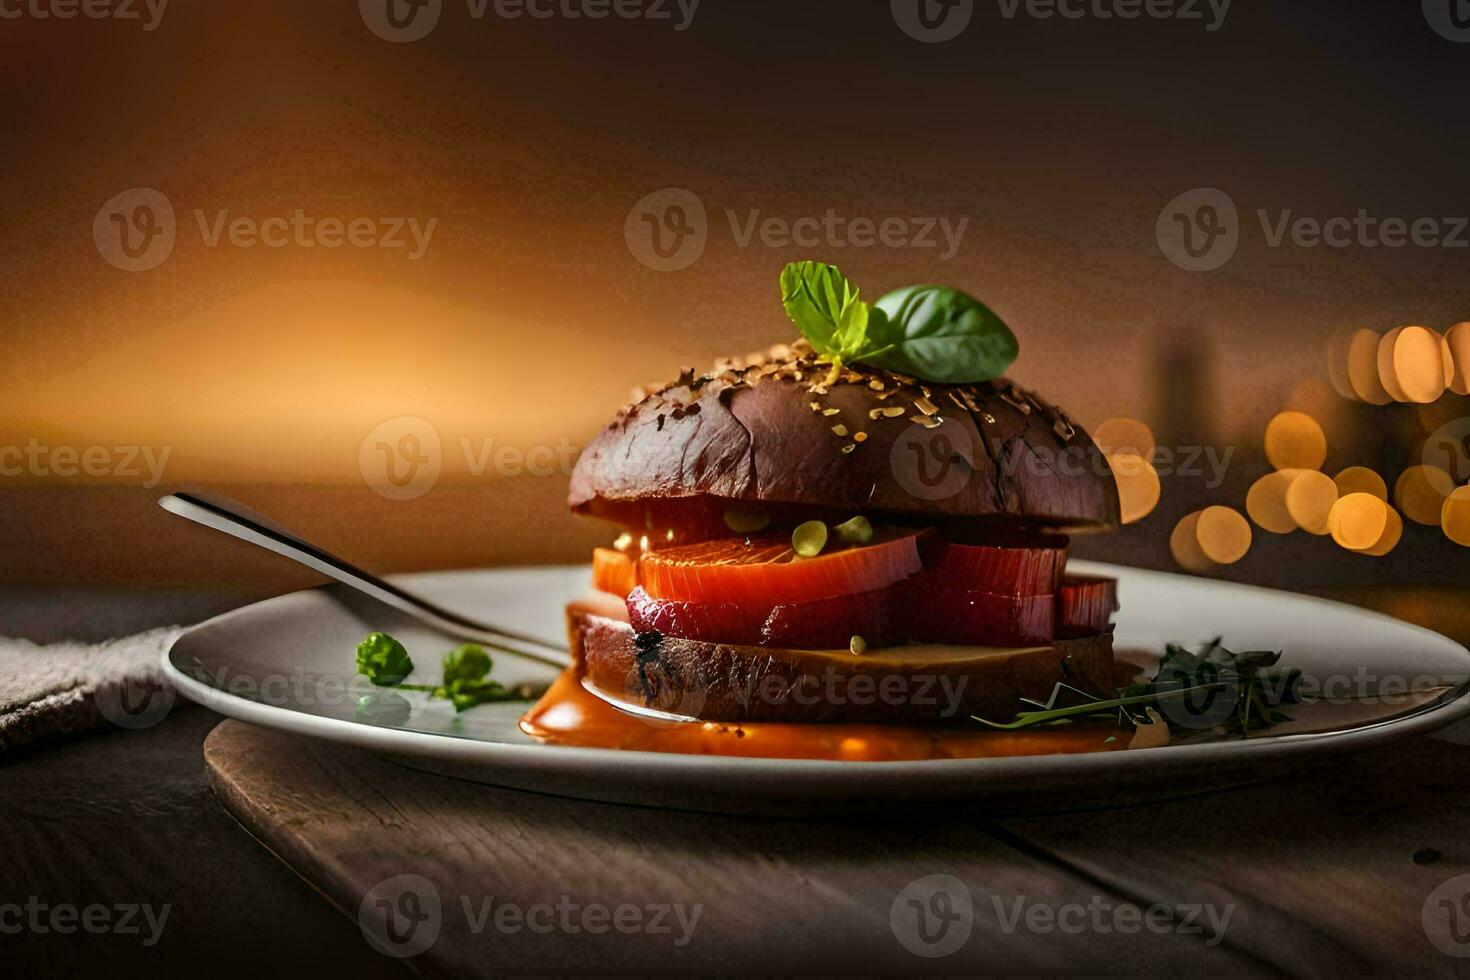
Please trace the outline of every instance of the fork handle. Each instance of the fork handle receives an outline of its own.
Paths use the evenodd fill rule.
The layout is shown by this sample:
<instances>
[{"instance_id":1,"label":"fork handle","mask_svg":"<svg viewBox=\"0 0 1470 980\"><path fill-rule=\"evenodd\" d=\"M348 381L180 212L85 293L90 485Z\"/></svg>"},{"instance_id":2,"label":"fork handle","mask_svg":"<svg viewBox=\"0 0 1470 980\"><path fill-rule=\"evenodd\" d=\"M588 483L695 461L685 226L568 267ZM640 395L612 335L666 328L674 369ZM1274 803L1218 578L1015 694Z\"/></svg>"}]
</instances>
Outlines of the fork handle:
<instances>
[{"instance_id":1,"label":"fork handle","mask_svg":"<svg viewBox=\"0 0 1470 980\"><path fill-rule=\"evenodd\" d=\"M447 634L483 644L498 651L559 668L567 666L565 649L531 636L481 623L425 600L309 542L266 517L228 498L191 492L178 492L162 496L157 503L166 511L253 544L294 561L354 589Z\"/></svg>"}]
</instances>

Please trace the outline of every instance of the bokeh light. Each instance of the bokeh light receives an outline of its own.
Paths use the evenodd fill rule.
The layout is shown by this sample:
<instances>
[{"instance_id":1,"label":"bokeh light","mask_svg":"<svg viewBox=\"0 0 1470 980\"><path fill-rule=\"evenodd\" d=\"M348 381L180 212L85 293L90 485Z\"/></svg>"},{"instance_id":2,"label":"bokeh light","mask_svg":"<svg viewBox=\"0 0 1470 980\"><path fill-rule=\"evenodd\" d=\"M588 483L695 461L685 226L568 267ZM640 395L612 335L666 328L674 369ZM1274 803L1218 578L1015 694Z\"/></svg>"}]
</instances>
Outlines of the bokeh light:
<instances>
[{"instance_id":1,"label":"bokeh light","mask_svg":"<svg viewBox=\"0 0 1470 980\"><path fill-rule=\"evenodd\" d=\"M1470 547L1470 486L1462 486L1454 489L1444 502L1441 515L1441 526L1446 536L1459 545Z\"/></svg>"},{"instance_id":2,"label":"bokeh light","mask_svg":"<svg viewBox=\"0 0 1470 980\"><path fill-rule=\"evenodd\" d=\"M1275 416L1268 425L1265 434L1265 451L1270 462L1277 469L1319 469L1326 460L1327 446L1325 435L1320 425L1310 416L1300 411L1286 411Z\"/></svg>"},{"instance_id":3,"label":"bokeh light","mask_svg":"<svg viewBox=\"0 0 1470 980\"><path fill-rule=\"evenodd\" d=\"M1440 527L1449 539L1470 547L1470 487L1457 487L1455 477L1441 467L1429 464L1410 466L1399 475L1391 494L1384 476L1369 466L1347 466L1329 482L1317 471L1318 449L1325 463L1326 438L1319 446L1311 426L1283 412L1267 428L1265 451L1277 471L1257 479L1246 496L1245 509L1257 528L1283 535L1299 527L1314 534L1329 534L1341 547L1359 554L1382 557L1393 551L1403 540L1406 521ZM1407 325L1382 333L1367 328L1335 330L1327 344L1327 374L1331 389L1341 398L1383 406L1396 401L1413 407L1413 417L1401 415L1386 418L1399 443L1413 438L1409 427L1438 435L1467 414L1463 403L1444 394L1470 395L1470 321L1461 321L1441 333L1427 326ZM1298 385L1286 407L1309 419L1321 419L1349 411L1343 401L1336 401L1331 412L1308 401L1304 383ZM1334 430L1333 444L1348 442L1349 432ZM1318 380L1313 391L1326 392L1327 385ZM1426 444L1424 459L1433 459ZM1455 446L1446 447L1454 460Z\"/></svg>"},{"instance_id":4,"label":"bokeh light","mask_svg":"<svg viewBox=\"0 0 1470 980\"><path fill-rule=\"evenodd\" d=\"M1301 411L1316 420L1322 428L1329 446L1351 443L1354 429L1350 413L1352 405L1357 400L1347 401L1326 382L1319 378L1303 378L1294 385L1279 409Z\"/></svg>"},{"instance_id":5,"label":"bokeh light","mask_svg":"<svg viewBox=\"0 0 1470 980\"><path fill-rule=\"evenodd\" d=\"M1141 456L1130 453L1119 453L1106 456L1112 470L1119 493L1121 517L1124 524L1134 523L1149 515L1158 504L1161 494L1161 485L1158 473L1149 461Z\"/></svg>"},{"instance_id":6,"label":"bokeh light","mask_svg":"<svg viewBox=\"0 0 1470 980\"><path fill-rule=\"evenodd\" d=\"M1340 496L1344 497L1356 493L1368 493L1385 502L1389 500L1388 488L1385 480L1370 468L1359 466L1350 466L1338 473L1334 479Z\"/></svg>"},{"instance_id":7,"label":"bokeh light","mask_svg":"<svg viewBox=\"0 0 1470 980\"><path fill-rule=\"evenodd\" d=\"M1359 399L1374 405L1386 405L1394 400L1384 387L1380 379L1378 361L1380 335L1375 331L1364 328L1355 332L1349 342L1347 372L1351 387Z\"/></svg>"},{"instance_id":8,"label":"bokeh light","mask_svg":"<svg viewBox=\"0 0 1470 980\"><path fill-rule=\"evenodd\" d=\"M1431 526L1440 526L1445 502L1455 488L1454 482L1446 471L1436 466L1428 465L1416 465L1405 470L1396 482L1394 493L1395 504L1404 516L1418 523Z\"/></svg>"},{"instance_id":9,"label":"bokeh light","mask_svg":"<svg viewBox=\"0 0 1470 980\"><path fill-rule=\"evenodd\" d=\"M1186 570L1200 574L1207 573L1219 567L1204 553L1197 533L1202 512L1197 511L1187 515L1179 521L1171 535L1170 542L1170 549L1177 563Z\"/></svg>"},{"instance_id":10,"label":"bokeh light","mask_svg":"<svg viewBox=\"0 0 1470 980\"><path fill-rule=\"evenodd\" d=\"M1450 379L1450 388L1458 395L1470 395L1470 322L1462 322L1454 325L1445 333L1445 344L1451 360Z\"/></svg>"},{"instance_id":11,"label":"bokeh light","mask_svg":"<svg viewBox=\"0 0 1470 980\"><path fill-rule=\"evenodd\" d=\"M1388 507L1385 501L1370 493L1356 492L1340 497L1332 507L1328 519L1329 532L1335 541L1344 548L1350 550L1362 550L1373 547L1383 536L1388 524Z\"/></svg>"},{"instance_id":12,"label":"bokeh light","mask_svg":"<svg viewBox=\"0 0 1470 980\"><path fill-rule=\"evenodd\" d=\"M1123 417L1109 419L1097 426L1093 433L1093 440L1106 455L1131 454L1148 459L1152 457L1157 442L1149 426L1139 420Z\"/></svg>"},{"instance_id":13,"label":"bokeh light","mask_svg":"<svg viewBox=\"0 0 1470 980\"><path fill-rule=\"evenodd\" d=\"M1385 528L1378 541L1368 548L1362 549L1360 553L1371 556L1380 557L1387 555L1397 546L1402 537L1404 526L1402 519L1397 511L1392 506L1386 506L1386 521Z\"/></svg>"},{"instance_id":14,"label":"bokeh light","mask_svg":"<svg viewBox=\"0 0 1470 980\"><path fill-rule=\"evenodd\" d=\"M1399 327L1389 331L1380 338L1376 353L1376 366L1380 382L1393 401L1404 402L1409 400L1398 382L1393 359L1394 348L1405 328Z\"/></svg>"},{"instance_id":15,"label":"bokeh light","mask_svg":"<svg viewBox=\"0 0 1470 980\"><path fill-rule=\"evenodd\" d=\"M1424 404L1433 402L1443 395L1445 388L1444 344L1438 334L1424 326L1406 326L1393 329L1380 340L1377 356L1380 381L1387 392L1397 401Z\"/></svg>"},{"instance_id":16,"label":"bokeh light","mask_svg":"<svg viewBox=\"0 0 1470 980\"><path fill-rule=\"evenodd\" d=\"M1357 400L1359 396L1354 391L1348 370L1349 360L1349 350L1354 331L1350 328L1337 328L1329 339L1327 353L1327 371L1330 384L1333 390L1344 399Z\"/></svg>"},{"instance_id":17,"label":"bokeh light","mask_svg":"<svg viewBox=\"0 0 1470 980\"><path fill-rule=\"evenodd\" d=\"M1320 537L1329 533L1328 520L1333 506L1338 500L1337 486L1333 479L1316 470L1307 470L1299 473L1291 482L1286 491L1285 499L1288 512L1298 527Z\"/></svg>"},{"instance_id":18,"label":"bokeh light","mask_svg":"<svg viewBox=\"0 0 1470 980\"><path fill-rule=\"evenodd\" d=\"M1246 509L1252 520L1262 529L1274 534L1287 534L1297 530L1298 525L1287 509L1286 500L1287 489L1296 476L1306 471L1299 469L1287 469L1270 472L1256 481L1247 494Z\"/></svg>"},{"instance_id":19,"label":"bokeh light","mask_svg":"<svg viewBox=\"0 0 1470 980\"><path fill-rule=\"evenodd\" d=\"M1239 512L1229 507L1215 505L1204 509L1199 515L1196 526L1196 535L1201 552L1212 562L1223 565L1235 563L1246 555L1252 543L1252 534L1249 523Z\"/></svg>"}]
</instances>

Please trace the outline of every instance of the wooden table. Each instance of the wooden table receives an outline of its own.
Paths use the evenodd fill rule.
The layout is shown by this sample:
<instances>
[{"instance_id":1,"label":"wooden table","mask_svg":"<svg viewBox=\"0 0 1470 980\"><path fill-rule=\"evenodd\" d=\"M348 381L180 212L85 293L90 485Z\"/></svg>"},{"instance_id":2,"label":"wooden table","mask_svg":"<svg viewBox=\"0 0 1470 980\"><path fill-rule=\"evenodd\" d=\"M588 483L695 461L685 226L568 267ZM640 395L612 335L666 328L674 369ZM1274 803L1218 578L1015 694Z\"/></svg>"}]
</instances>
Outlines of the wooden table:
<instances>
[{"instance_id":1,"label":"wooden table","mask_svg":"<svg viewBox=\"0 0 1470 980\"><path fill-rule=\"evenodd\" d=\"M180 710L152 729L94 734L32 747L0 758L0 904L32 896L54 903L166 902L172 909L161 943L144 948L134 935L0 935L0 958L15 976L196 973L257 979L274 971L366 977L499 969L674 970L681 967L938 972L1001 970L1123 972L1464 972L1462 961L1440 954L1420 925L1430 891L1466 872L1470 844L1463 843L1470 749L1420 738L1336 762L1321 772L1212 796L1095 814L991 821L973 812L916 813L903 823L766 821L637 810L514 793L412 773L345 749L220 723L219 715L198 707ZM404 867L433 878L441 892L530 900L555 893L588 903L628 894L650 901L705 903L691 943L676 949L667 937L475 934L449 920L432 949L407 961L380 955L366 942L356 919L363 892ZM238 596L201 592L53 588L0 588L0 635L99 639L173 622L194 621L239 603ZM1224 941L1213 947L1198 936L1005 931L995 921L993 895L1061 908L1065 902L1237 901ZM900 947L889 916L896 891L933 872L961 877L974 896L975 923L962 951L943 959L920 959ZM1470 641L1470 623L1444 619L1463 606L1460 596L1383 588L1349 598ZM1437 864L1416 865L1411 855L1427 845L1444 852ZM273 786L270 769L292 778Z\"/></svg>"},{"instance_id":2,"label":"wooden table","mask_svg":"<svg viewBox=\"0 0 1470 980\"><path fill-rule=\"evenodd\" d=\"M531 972L1110 972L1339 975L1369 972L1452 974L1470 965L1434 946L1422 920L1427 899L1449 896L1458 904L1470 891L1470 879L1440 887L1470 870L1470 749L1420 737L1244 789L1124 809L995 820L959 806L874 821L751 819L571 801L418 773L354 749L226 721L205 743L205 764L217 798L258 840L389 950L418 952L406 961L424 974L452 976ZM942 958L919 957L904 945L935 952L915 935L914 899L932 936L956 949ZM592 913L630 905L621 934ZM652 930L657 907L683 911L688 928L670 910L668 934ZM388 908L404 946L382 938ZM1429 846L1443 853L1433 863L1415 863L1415 853ZM1470 955L1470 936L1460 945L1441 927L1441 942Z\"/></svg>"}]
</instances>

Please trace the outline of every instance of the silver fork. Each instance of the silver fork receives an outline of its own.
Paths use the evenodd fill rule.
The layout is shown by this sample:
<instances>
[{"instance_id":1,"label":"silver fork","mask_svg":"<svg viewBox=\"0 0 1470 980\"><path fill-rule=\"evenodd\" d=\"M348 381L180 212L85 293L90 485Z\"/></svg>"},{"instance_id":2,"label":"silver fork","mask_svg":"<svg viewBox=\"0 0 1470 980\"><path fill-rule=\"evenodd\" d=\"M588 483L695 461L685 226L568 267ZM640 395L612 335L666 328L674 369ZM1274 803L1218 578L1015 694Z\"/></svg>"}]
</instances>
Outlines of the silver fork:
<instances>
[{"instance_id":1,"label":"silver fork","mask_svg":"<svg viewBox=\"0 0 1470 980\"><path fill-rule=\"evenodd\" d=\"M229 498L192 492L178 492L162 496L157 503L166 511L286 557L385 604L449 636L475 642L499 652L559 668L568 664L567 649L530 636L485 623L446 609L378 577L304 539L266 517Z\"/></svg>"}]
</instances>

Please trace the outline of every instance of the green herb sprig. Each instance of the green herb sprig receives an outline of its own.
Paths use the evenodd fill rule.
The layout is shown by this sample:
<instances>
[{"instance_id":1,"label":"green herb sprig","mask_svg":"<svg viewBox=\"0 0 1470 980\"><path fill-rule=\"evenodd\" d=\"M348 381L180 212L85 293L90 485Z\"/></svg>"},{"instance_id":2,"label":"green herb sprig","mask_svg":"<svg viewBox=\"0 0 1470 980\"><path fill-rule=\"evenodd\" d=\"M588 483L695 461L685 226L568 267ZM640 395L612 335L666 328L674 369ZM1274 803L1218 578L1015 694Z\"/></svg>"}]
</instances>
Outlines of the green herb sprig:
<instances>
[{"instance_id":1,"label":"green herb sprig","mask_svg":"<svg viewBox=\"0 0 1470 980\"><path fill-rule=\"evenodd\" d=\"M1018 356L1019 344L1007 325L983 303L956 289L934 285L910 286L887 294L871 305L861 299L861 291L833 265L810 260L787 265L779 279L784 309L818 355L831 364L834 381L843 364L859 362L938 383L971 383L999 378Z\"/></svg>"},{"instance_id":2,"label":"green herb sprig","mask_svg":"<svg viewBox=\"0 0 1470 980\"><path fill-rule=\"evenodd\" d=\"M477 644L464 644L449 651L443 657L443 681L438 685L410 685L402 682L414 671L414 664L404 645L386 633L373 632L356 646L356 670L375 685L403 691L427 692L431 698L448 699L458 713L485 703L524 700L528 697L523 690L505 688L501 683L487 679L494 663L489 654Z\"/></svg>"},{"instance_id":3,"label":"green herb sprig","mask_svg":"<svg viewBox=\"0 0 1470 980\"><path fill-rule=\"evenodd\" d=\"M1234 694L1234 709L1221 723L1228 729L1247 736L1254 725L1262 728L1291 719L1275 707L1284 701L1294 700L1292 677L1294 672L1278 673L1268 672L1280 661L1281 651L1250 651L1237 653L1227 650L1218 638L1193 651L1176 644L1169 644L1157 667L1154 678L1120 689L1119 696L1126 697L1155 693L1167 696L1175 692L1227 691Z\"/></svg>"},{"instance_id":4,"label":"green herb sprig","mask_svg":"<svg viewBox=\"0 0 1470 980\"><path fill-rule=\"evenodd\" d=\"M1152 678L1119 689L1115 698L1103 698L1069 685L1058 683L1048 704L1027 701L1039 710L1022 712L1010 723L997 723L972 715L974 720L994 729L1013 730L1069 721L1085 716L1116 715L1120 724L1132 727L1148 723L1145 713L1136 709L1159 706L1173 733L1190 733L1217 726L1242 736L1290 719L1277 706L1295 700L1296 680L1301 676L1297 671L1270 672L1280 659L1280 651L1252 651L1233 654L1217 639L1193 651L1176 644L1168 644ZM1081 703L1059 708L1053 706L1064 692L1076 696ZM1201 711L1192 704L1195 698L1208 698L1208 707ZM1173 707L1186 698L1190 704L1184 708ZM1222 694L1232 699L1227 703L1217 701Z\"/></svg>"}]
</instances>

